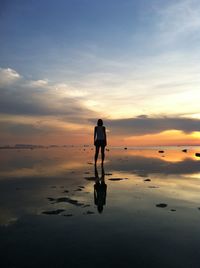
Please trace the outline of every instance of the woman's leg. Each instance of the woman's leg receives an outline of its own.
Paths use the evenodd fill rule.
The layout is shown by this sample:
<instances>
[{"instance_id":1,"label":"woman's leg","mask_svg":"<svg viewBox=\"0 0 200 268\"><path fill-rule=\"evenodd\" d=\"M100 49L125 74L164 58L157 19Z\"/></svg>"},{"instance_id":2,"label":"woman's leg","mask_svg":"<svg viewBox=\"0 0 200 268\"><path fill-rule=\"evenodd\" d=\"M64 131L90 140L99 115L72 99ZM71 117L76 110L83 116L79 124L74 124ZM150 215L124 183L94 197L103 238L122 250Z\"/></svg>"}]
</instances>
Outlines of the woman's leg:
<instances>
[{"instance_id":1,"label":"woman's leg","mask_svg":"<svg viewBox=\"0 0 200 268\"><path fill-rule=\"evenodd\" d=\"M101 146L101 154L102 164L102 166L105 158L105 146Z\"/></svg>"},{"instance_id":2,"label":"woman's leg","mask_svg":"<svg viewBox=\"0 0 200 268\"><path fill-rule=\"evenodd\" d=\"M96 145L95 156L95 165L96 165L98 157L99 152L99 148L101 147L97 146Z\"/></svg>"}]
</instances>

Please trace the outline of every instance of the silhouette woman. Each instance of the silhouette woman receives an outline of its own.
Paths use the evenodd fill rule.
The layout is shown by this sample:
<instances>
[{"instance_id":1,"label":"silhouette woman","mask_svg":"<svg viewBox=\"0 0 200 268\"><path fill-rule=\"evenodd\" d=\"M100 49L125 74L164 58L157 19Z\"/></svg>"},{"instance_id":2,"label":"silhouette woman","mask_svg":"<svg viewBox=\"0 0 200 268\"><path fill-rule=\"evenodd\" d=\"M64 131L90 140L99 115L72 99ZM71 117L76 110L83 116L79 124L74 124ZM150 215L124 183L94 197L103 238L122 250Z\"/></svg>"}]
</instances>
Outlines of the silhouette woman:
<instances>
[{"instance_id":1,"label":"silhouette woman","mask_svg":"<svg viewBox=\"0 0 200 268\"><path fill-rule=\"evenodd\" d=\"M96 165L99 153L99 150L101 146L101 151L102 167L103 165L103 164L105 156L105 146L107 145L106 130L105 126L103 126L103 121L102 119L98 119L97 124L94 129L94 144L96 148L95 153L95 165Z\"/></svg>"},{"instance_id":2,"label":"silhouette woman","mask_svg":"<svg viewBox=\"0 0 200 268\"><path fill-rule=\"evenodd\" d=\"M97 207L98 212L101 213L102 213L103 209L103 207L106 203L106 201L107 185L105 183L105 174L103 166L102 167L101 173L101 178L99 178L98 171L97 172L97 168L95 165L95 179L96 181L94 185L94 202Z\"/></svg>"}]
</instances>

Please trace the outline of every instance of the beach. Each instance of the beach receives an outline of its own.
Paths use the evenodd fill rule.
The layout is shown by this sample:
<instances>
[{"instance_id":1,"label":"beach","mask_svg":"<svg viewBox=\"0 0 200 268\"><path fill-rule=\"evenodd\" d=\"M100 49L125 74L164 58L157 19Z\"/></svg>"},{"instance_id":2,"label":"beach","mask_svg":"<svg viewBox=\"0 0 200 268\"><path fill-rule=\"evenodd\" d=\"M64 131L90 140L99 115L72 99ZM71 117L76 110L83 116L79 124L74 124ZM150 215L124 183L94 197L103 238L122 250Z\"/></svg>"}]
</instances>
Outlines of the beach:
<instances>
[{"instance_id":1,"label":"beach","mask_svg":"<svg viewBox=\"0 0 200 268\"><path fill-rule=\"evenodd\" d=\"M1 267L129 267L200 267L199 249L200 229L200 158L195 156L195 152L200 152L200 147L173 147L131 148L110 148L106 152L106 158L103 170L99 161L96 170L94 166L94 147L69 147L4 150L0 151L1 166L0 171L0 237Z\"/></svg>"}]
</instances>

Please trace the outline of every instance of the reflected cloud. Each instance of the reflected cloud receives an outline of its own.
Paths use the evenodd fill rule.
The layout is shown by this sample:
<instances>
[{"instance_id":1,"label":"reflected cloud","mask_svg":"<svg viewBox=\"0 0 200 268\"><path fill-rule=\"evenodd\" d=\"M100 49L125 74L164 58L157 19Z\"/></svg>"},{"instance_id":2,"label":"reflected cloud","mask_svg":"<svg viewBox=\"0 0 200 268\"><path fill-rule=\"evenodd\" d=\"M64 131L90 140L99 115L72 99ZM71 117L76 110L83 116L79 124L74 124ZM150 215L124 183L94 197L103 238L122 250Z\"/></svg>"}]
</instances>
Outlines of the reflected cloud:
<instances>
[{"instance_id":1,"label":"reflected cloud","mask_svg":"<svg viewBox=\"0 0 200 268\"><path fill-rule=\"evenodd\" d=\"M0 168L0 175L2 179L7 178L28 178L44 177L65 176L66 172L79 170L84 167L86 161L83 161L84 157L80 152L80 148L76 149L68 149L61 148L57 149L38 149L22 151L16 150L12 151L8 150L3 157L0 157L3 164Z\"/></svg>"},{"instance_id":2,"label":"reflected cloud","mask_svg":"<svg viewBox=\"0 0 200 268\"><path fill-rule=\"evenodd\" d=\"M150 174L162 174L166 175L179 174L179 175L184 174L190 174L200 172L200 166L199 162L194 160L190 158L186 158L182 161L178 162L172 162L164 160L155 157L149 158L145 156L127 156L127 158L118 159L120 158L116 157L112 158L112 162L108 163L108 167L113 170L120 171L128 171L143 177L143 176L147 176Z\"/></svg>"},{"instance_id":3,"label":"reflected cloud","mask_svg":"<svg viewBox=\"0 0 200 268\"><path fill-rule=\"evenodd\" d=\"M0 210L0 226L8 227L9 226L17 222L18 218L18 217L15 216L13 211L13 216L11 212L2 208Z\"/></svg>"},{"instance_id":4,"label":"reflected cloud","mask_svg":"<svg viewBox=\"0 0 200 268\"><path fill-rule=\"evenodd\" d=\"M187 157L187 159L191 159L196 160L195 153L194 151L189 150L188 149L186 153L182 152L182 149L178 150L179 149L167 150L164 149L164 153L158 153L158 150L148 149L150 150L141 149L143 150L128 150L127 153L130 156L139 156L151 158L157 158L163 160L161 161L174 162L179 162L184 161Z\"/></svg>"}]
</instances>

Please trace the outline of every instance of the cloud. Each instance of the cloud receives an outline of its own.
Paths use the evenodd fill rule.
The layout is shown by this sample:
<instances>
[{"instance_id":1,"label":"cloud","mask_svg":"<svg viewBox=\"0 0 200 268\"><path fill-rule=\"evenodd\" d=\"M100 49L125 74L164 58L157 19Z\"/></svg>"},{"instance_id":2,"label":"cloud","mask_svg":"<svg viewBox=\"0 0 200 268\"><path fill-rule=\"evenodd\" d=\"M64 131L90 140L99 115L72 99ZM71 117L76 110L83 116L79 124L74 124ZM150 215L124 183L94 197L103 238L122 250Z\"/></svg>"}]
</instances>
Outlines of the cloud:
<instances>
[{"instance_id":1,"label":"cloud","mask_svg":"<svg viewBox=\"0 0 200 268\"><path fill-rule=\"evenodd\" d=\"M200 9L200 4L198 0L180 0L178 1L174 1L170 4L166 6L159 9L157 14L159 20L158 27L161 34L161 42L167 42L165 43L175 42L192 36L199 32L200 26L200 19L199 15Z\"/></svg>"},{"instance_id":2,"label":"cloud","mask_svg":"<svg viewBox=\"0 0 200 268\"><path fill-rule=\"evenodd\" d=\"M10 68L0 68L0 87L3 87L11 85L21 78L21 76L14 70Z\"/></svg>"},{"instance_id":3,"label":"cloud","mask_svg":"<svg viewBox=\"0 0 200 268\"><path fill-rule=\"evenodd\" d=\"M46 79L44 80L40 80L30 81L29 84L30 87L39 88L37 87L42 88L44 87L45 89L48 85L48 80Z\"/></svg>"},{"instance_id":4,"label":"cloud","mask_svg":"<svg viewBox=\"0 0 200 268\"><path fill-rule=\"evenodd\" d=\"M83 105L81 98L82 98L81 91L70 88L66 84L62 84L50 83L47 79L35 80L30 81L23 78L14 70L9 68L8 69L4 69L0 68L0 76L1 80L0 87L0 113L3 114L19 115L46 116L60 116L72 118L79 118L80 120L92 114L94 115L96 114Z\"/></svg>"},{"instance_id":5,"label":"cloud","mask_svg":"<svg viewBox=\"0 0 200 268\"><path fill-rule=\"evenodd\" d=\"M47 79L33 80L28 80L24 78L12 69L1 69L1 77L3 82L0 85L0 117L1 131L0 135L2 144L26 142L45 143L68 143L72 142L79 143L82 137L86 139L90 130L90 125L87 119L91 117L98 117L96 113L83 104L83 97L87 98L87 93L85 90L84 95L78 89L73 92L73 88L64 83L55 83L51 82Z\"/></svg>"},{"instance_id":6,"label":"cloud","mask_svg":"<svg viewBox=\"0 0 200 268\"><path fill-rule=\"evenodd\" d=\"M133 118L122 119L108 120L110 119L105 120L105 124L108 128L111 134L114 135L125 135L129 136L138 135L153 134L162 132L168 130L179 130L184 132L188 134L189 133L196 131L200 131L200 120L198 119L194 119L179 117L149 117L146 115L140 115L140 116ZM90 120L94 123L96 123L96 121L92 119Z\"/></svg>"},{"instance_id":7,"label":"cloud","mask_svg":"<svg viewBox=\"0 0 200 268\"><path fill-rule=\"evenodd\" d=\"M1 122L1 130L5 133L10 133L11 135L13 134L16 136L23 136L30 135L34 136L35 135L48 134L49 131L53 129L51 128L43 127L39 127L35 124L24 124L13 122Z\"/></svg>"},{"instance_id":8,"label":"cloud","mask_svg":"<svg viewBox=\"0 0 200 268\"><path fill-rule=\"evenodd\" d=\"M60 133L70 132L70 128L76 133L83 133L86 135L91 134L89 129L96 121L100 117L107 118L105 123L109 130L111 135L128 137L159 133L168 130L178 130L186 133L190 133L194 131L200 131L200 120L196 118L187 118L175 116L161 116L161 113L151 113L159 115L157 117L148 115L146 111L142 111L142 115L134 117L126 118L128 114L138 111L137 107L139 107L141 112L144 105L143 99L148 103L150 98L144 98L144 94L136 92L134 97L125 93L123 96L122 91L112 91L108 88L107 92L101 92L101 94L95 94L85 88L82 92L81 87L76 87L63 83L53 83L47 79L33 80L28 80L24 78L13 69L1 69L1 75L4 85L0 83L0 110L2 127L4 131L4 136L9 133L13 135L30 135L34 136L44 135L49 132ZM124 119L119 119L118 111L124 111ZM162 100L158 100L155 106L163 108ZM106 76L104 80L112 80L114 77ZM11 118L6 124L5 116ZM112 113L115 117L115 119L108 118ZM148 105L145 110L150 110ZM12 84L7 82L12 80ZM5 80L7 83L5 87ZM188 95L186 99L188 102Z\"/></svg>"}]
</instances>

